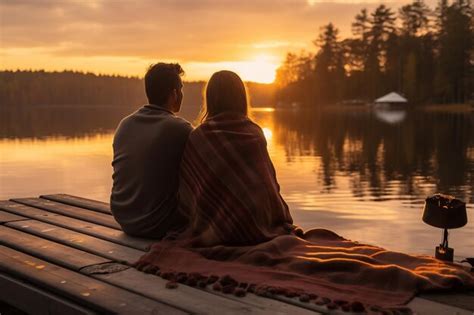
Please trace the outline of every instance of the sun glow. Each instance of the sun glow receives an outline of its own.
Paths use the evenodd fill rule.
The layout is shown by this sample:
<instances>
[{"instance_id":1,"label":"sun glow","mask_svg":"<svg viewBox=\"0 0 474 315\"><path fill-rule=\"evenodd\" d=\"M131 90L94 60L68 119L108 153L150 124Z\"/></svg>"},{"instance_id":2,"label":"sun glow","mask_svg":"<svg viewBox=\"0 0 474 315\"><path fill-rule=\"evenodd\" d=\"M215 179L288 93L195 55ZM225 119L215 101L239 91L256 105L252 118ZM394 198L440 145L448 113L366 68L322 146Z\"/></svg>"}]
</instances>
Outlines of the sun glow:
<instances>
[{"instance_id":1,"label":"sun glow","mask_svg":"<svg viewBox=\"0 0 474 315\"><path fill-rule=\"evenodd\" d=\"M272 57L265 55L258 55L254 60L241 62L237 67L236 72L246 81L250 81L262 83L271 83L275 80L276 70L278 67L278 63Z\"/></svg>"},{"instance_id":2,"label":"sun glow","mask_svg":"<svg viewBox=\"0 0 474 315\"><path fill-rule=\"evenodd\" d=\"M207 80L214 72L221 70L228 70L236 72L244 81L251 81L261 83L271 83L274 81L277 69L280 61L277 57L269 55L259 55L250 60L232 61L210 62L204 63L200 62L184 63L183 65L187 73L194 78L198 78Z\"/></svg>"},{"instance_id":3,"label":"sun glow","mask_svg":"<svg viewBox=\"0 0 474 315\"><path fill-rule=\"evenodd\" d=\"M270 141L272 139L273 135L273 133L271 129L266 127L262 128L263 133L267 141Z\"/></svg>"}]
</instances>

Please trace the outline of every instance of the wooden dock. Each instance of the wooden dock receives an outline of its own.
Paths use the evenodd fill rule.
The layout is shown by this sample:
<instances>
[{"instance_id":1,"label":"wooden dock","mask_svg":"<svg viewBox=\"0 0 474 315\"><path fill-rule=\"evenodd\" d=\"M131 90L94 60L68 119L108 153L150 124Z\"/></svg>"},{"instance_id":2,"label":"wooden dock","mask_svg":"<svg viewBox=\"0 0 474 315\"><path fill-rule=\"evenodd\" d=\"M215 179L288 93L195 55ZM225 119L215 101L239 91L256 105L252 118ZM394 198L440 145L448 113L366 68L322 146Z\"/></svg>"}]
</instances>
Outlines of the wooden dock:
<instances>
[{"instance_id":1,"label":"wooden dock","mask_svg":"<svg viewBox=\"0 0 474 315\"><path fill-rule=\"evenodd\" d=\"M166 281L156 276L140 272L130 267L149 247L154 241L130 237L123 233L111 214L109 204L64 194L57 194L31 198L12 199L8 201L0 201L0 300L29 314L215 314L352 314L338 309L331 310L313 303L304 303L295 298L276 297L268 298L250 294L242 298L214 291L209 288L196 288L180 284L178 288L170 290L165 288ZM474 292L461 294L434 294L417 297L407 305L417 314L474 314Z\"/></svg>"}]
</instances>

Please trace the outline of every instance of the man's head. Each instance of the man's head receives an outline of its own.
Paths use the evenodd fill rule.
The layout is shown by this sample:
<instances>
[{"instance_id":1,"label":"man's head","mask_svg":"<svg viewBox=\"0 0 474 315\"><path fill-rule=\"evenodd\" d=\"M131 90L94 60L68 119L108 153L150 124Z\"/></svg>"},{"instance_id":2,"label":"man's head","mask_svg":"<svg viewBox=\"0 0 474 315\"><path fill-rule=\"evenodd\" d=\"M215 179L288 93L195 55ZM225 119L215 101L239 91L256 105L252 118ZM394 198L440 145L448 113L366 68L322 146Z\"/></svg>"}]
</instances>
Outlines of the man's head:
<instances>
[{"instance_id":1,"label":"man's head","mask_svg":"<svg viewBox=\"0 0 474 315\"><path fill-rule=\"evenodd\" d=\"M182 83L181 76L185 73L179 64L158 63L150 66L145 76L145 87L146 93L149 103L161 106L175 112L179 112L183 96L182 91Z\"/></svg>"}]
</instances>

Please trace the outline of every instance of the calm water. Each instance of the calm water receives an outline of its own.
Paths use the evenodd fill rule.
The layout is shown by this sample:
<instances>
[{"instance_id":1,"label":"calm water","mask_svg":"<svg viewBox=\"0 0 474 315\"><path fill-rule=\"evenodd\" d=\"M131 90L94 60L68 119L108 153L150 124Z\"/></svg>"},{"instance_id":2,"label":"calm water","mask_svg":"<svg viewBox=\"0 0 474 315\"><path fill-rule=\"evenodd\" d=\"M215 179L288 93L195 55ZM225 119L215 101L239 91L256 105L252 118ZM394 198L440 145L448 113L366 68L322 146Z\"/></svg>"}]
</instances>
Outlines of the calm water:
<instances>
[{"instance_id":1,"label":"calm water","mask_svg":"<svg viewBox=\"0 0 474 315\"><path fill-rule=\"evenodd\" d=\"M472 113L456 113L417 111L389 113L364 109L320 111L262 109L253 112L254 120L262 126L267 137L270 154L276 167L283 195L289 204L295 221L304 228L321 227L333 230L347 238L380 245L388 248L415 253L432 253L441 236L441 231L425 224L420 220L425 196L438 192L450 193L468 202L468 225L461 229L451 230L450 243L458 256L473 256L474 250L474 118ZM104 201L108 201L111 184L111 165L113 131L119 120L134 109L112 108L98 109L75 109L43 108L0 112L0 198L25 197L51 193L67 193ZM188 108L182 113L187 119L194 119L197 110Z\"/></svg>"}]
</instances>

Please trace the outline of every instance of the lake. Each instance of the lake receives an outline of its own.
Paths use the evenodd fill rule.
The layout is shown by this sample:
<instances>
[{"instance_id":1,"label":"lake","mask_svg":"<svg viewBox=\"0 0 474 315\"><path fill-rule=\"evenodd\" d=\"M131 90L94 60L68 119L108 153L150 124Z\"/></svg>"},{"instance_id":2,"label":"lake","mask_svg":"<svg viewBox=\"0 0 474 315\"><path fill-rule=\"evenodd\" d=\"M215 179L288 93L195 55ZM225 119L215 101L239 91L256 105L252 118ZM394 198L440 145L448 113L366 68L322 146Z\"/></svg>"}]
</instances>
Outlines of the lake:
<instances>
[{"instance_id":1,"label":"lake","mask_svg":"<svg viewBox=\"0 0 474 315\"><path fill-rule=\"evenodd\" d=\"M389 111L355 107L341 109L311 110L261 108L252 111L252 117L263 129L267 139L269 152L275 165L283 196L288 203L295 221L305 229L320 227L330 229L347 238L406 252L432 254L441 237L441 230L424 224L421 219L424 200L428 195L438 192L452 194L468 203L468 224L463 228L450 231L450 246L455 248L456 256L474 256L474 116L472 111L456 112L419 110L406 111ZM37 107L28 109L0 110L0 198L27 197L56 193L66 193L104 201L108 201L111 185L111 169L113 131L120 119L135 109L113 107L99 108L69 108ZM196 116L198 108L184 108L182 115L192 121Z\"/></svg>"}]
</instances>

